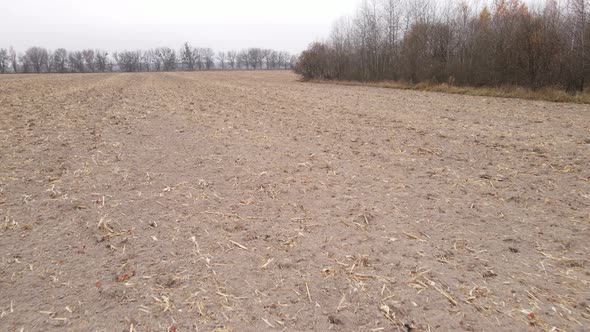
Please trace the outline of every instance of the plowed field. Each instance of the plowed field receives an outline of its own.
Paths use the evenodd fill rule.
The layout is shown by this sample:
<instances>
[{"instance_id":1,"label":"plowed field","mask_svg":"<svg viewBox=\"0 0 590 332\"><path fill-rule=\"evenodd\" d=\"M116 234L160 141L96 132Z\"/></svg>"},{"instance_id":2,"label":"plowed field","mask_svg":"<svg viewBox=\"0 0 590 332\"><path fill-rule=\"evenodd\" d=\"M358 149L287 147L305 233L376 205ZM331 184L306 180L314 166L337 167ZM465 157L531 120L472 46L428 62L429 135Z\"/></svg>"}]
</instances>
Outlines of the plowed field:
<instances>
[{"instance_id":1,"label":"plowed field","mask_svg":"<svg viewBox=\"0 0 590 332\"><path fill-rule=\"evenodd\" d=\"M293 74L282 72L210 72L73 75L0 75L0 331L355 331L587 331L590 327L590 110L589 106L298 82Z\"/></svg>"}]
</instances>

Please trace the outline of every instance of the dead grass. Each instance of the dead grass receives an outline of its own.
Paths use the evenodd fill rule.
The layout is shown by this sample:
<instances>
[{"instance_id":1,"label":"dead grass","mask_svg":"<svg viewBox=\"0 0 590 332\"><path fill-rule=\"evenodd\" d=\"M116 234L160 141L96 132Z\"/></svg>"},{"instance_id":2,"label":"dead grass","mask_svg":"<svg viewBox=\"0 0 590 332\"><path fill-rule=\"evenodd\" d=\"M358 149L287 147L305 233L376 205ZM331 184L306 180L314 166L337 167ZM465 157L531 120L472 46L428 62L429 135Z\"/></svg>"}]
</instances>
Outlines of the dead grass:
<instances>
[{"instance_id":1,"label":"dead grass","mask_svg":"<svg viewBox=\"0 0 590 332\"><path fill-rule=\"evenodd\" d=\"M456 86L443 83L424 82L416 84L403 81L377 81L373 82L361 81L329 80L310 80L307 82L325 84L332 84L354 86L364 86L408 90L414 90L445 93L475 96L497 97L533 100L539 100L555 102L585 104L590 104L590 93L586 92L582 93L568 93L567 91L557 88L542 88L537 90L516 86L485 87Z\"/></svg>"}]
</instances>

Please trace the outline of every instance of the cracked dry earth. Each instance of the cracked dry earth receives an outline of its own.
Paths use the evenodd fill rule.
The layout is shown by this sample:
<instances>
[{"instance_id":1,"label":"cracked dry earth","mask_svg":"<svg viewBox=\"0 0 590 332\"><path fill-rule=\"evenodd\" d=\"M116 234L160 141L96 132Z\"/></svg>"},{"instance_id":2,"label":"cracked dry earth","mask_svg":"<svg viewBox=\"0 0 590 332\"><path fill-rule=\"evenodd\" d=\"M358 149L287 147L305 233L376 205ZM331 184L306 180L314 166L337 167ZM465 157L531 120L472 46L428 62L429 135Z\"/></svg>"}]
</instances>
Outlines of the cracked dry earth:
<instances>
[{"instance_id":1,"label":"cracked dry earth","mask_svg":"<svg viewBox=\"0 0 590 332\"><path fill-rule=\"evenodd\" d=\"M74 75L1 75L0 79L0 331L405 331L589 331L590 323L590 106L297 82L295 75L285 72L208 72Z\"/></svg>"}]
</instances>

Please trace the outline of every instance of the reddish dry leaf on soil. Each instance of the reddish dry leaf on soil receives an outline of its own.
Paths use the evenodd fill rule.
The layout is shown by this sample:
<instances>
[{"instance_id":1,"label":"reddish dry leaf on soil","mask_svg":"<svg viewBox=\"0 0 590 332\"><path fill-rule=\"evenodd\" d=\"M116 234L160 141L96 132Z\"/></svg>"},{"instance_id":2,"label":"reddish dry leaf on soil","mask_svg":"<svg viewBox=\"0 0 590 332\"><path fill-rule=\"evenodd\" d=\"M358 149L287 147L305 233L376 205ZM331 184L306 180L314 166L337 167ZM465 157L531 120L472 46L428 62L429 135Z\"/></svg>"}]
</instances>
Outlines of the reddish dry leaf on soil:
<instances>
[{"instance_id":1,"label":"reddish dry leaf on soil","mask_svg":"<svg viewBox=\"0 0 590 332\"><path fill-rule=\"evenodd\" d=\"M135 276L136 271L134 269L127 272L122 273L117 276L117 281L121 283L123 283L127 281L132 277Z\"/></svg>"}]
</instances>

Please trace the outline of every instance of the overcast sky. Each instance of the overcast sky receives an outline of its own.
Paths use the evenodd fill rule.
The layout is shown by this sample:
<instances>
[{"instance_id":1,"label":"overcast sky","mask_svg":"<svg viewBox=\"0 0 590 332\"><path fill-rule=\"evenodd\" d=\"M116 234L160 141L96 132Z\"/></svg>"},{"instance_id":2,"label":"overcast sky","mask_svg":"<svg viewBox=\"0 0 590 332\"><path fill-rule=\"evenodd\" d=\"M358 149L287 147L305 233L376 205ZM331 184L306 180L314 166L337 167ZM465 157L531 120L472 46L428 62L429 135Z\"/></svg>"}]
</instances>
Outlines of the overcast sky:
<instances>
[{"instance_id":1,"label":"overcast sky","mask_svg":"<svg viewBox=\"0 0 590 332\"><path fill-rule=\"evenodd\" d=\"M142 0L0 0L0 47L14 46L19 52L30 46L42 46L52 49L63 47L69 49L98 48L111 51L125 49L149 48L161 46L179 48L183 42L187 41L195 46L210 47L218 51L251 47L260 47L299 53L312 41L328 37L333 22L341 16L352 14L361 0Z\"/></svg>"}]
</instances>

